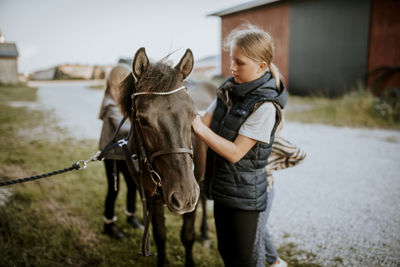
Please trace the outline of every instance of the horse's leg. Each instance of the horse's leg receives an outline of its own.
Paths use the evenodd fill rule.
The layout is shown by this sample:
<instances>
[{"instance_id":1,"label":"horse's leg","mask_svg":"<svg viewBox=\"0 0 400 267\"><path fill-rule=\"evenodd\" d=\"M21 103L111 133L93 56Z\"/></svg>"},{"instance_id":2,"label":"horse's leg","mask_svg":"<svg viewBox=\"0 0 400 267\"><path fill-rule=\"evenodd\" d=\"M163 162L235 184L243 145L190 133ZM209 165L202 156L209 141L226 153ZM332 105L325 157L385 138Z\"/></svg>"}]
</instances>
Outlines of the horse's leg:
<instances>
[{"instance_id":1,"label":"horse's leg","mask_svg":"<svg viewBox=\"0 0 400 267\"><path fill-rule=\"evenodd\" d=\"M201 201L202 205L202 212L201 229L200 227L201 232L200 241L203 246L209 248L211 243L208 236L207 215L207 199L206 195L204 191L205 189L203 184L204 180L206 161L207 145L199 138L195 135L192 135L194 156L194 171L197 182L200 184L200 197L199 201Z\"/></svg>"},{"instance_id":2,"label":"horse's leg","mask_svg":"<svg viewBox=\"0 0 400 267\"><path fill-rule=\"evenodd\" d=\"M156 200L154 209L154 213L152 217L153 233L153 234L157 249L157 254L158 266L168 266L168 260L166 256L166 229L165 224L164 209L161 200Z\"/></svg>"},{"instance_id":3,"label":"horse's leg","mask_svg":"<svg viewBox=\"0 0 400 267\"><path fill-rule=\"evenodd\" d=\"M207 198L204 192L205 191L201 192L200 198L202 206L202 217L200 230L201 232L201 236L200 241L203 246L207 248L209 248L211 244L211 241L208 234L207 214Z\"/></svg>"},{"instance_id":4,"label":"horse's leg","mask_svg":"<svg viewBox=\"0 0 400 267\"><path fill-rule=\"evenodd\" d=\"M193 212L187 213L183 215L183 225L181 231L181 240L185 248L186 257L185 258L185 266L187 267L196 265L194 263L192 250L194 242L195 242L195 228L196 208ZM197 209L197 204L196 207Z\"/></svg>"}]
</instances>

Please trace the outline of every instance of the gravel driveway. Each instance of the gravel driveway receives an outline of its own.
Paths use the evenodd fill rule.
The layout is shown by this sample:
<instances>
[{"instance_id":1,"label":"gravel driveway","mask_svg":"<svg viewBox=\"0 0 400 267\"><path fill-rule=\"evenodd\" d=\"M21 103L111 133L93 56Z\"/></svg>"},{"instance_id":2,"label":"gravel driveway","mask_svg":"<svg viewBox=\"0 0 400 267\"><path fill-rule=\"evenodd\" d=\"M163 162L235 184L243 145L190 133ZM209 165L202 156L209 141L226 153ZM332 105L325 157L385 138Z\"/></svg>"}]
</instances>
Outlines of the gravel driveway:
<instances>
[{"instance_id":1,"label":"gravel driveway","mask_svg":"<svg viewBox=\"0 0 400 267\"><path fill-rule=\"evenodd\" d=\"M396 131L345 128L311 124L287 123L282 134L286 138L303 149L307 154L307 158L301 165L274 173L276 192L269 223L271 233L277 247L293 242L298 248L316 255L312 262L326 266L400 266L400 132ZM296 257L303 262L306 255L299 253Z\"/></svg>"}]
</instances>

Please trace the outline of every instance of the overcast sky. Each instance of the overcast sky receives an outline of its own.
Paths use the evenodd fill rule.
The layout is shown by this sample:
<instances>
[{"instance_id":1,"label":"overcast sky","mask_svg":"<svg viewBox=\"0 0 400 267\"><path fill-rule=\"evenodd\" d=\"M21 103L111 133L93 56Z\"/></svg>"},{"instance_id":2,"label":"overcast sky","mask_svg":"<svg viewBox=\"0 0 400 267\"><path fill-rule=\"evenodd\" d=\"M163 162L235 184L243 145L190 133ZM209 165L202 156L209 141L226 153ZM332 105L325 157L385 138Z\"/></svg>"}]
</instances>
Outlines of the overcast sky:
<instances>
[{"instance_id":1,"label":"overcast sky","mask_svg":"<svg viewBox=\"0 0 400 267\"><path fill-rule=\"evenodd\" d=\"M176 60L183 55L186 48L191 48L196 59L200 59L206 56L219 54L220 46L220 18L207 16L207 14L248 1L246 0L0 0L0 29L4 36L6 42L15 42L19 51L19 72L27 73L65 63L96 64L115 64L120 57L132 57L137 49L144 46L149 56L155 59L160 59L171 51L179 50L172 59Z\"/></svg>"}]
</instances>

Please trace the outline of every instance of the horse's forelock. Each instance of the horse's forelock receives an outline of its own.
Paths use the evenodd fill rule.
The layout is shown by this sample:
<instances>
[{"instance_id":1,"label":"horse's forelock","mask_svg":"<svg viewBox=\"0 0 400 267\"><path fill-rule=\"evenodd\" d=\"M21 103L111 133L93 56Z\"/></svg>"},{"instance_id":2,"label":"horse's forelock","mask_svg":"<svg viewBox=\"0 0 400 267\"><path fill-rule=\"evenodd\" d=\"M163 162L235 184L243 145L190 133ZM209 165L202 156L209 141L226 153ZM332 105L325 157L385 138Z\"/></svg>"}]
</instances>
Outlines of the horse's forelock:
<instances>
[{"instance_id":1,"label":"horse's forelock","mask_svg":"<svg viewBox=\"0 0 400 267\"><path fill-rule=\"evenodd\" d=\"M147 70L143 74L140 78L137 87L139 92L144 90L153 92L156 91L169 91L173 89L179 79L183 79L179 77L179 71L174 68L165 62L160 61L155 63L150 64Z\"/></svg>"}]
</instances>

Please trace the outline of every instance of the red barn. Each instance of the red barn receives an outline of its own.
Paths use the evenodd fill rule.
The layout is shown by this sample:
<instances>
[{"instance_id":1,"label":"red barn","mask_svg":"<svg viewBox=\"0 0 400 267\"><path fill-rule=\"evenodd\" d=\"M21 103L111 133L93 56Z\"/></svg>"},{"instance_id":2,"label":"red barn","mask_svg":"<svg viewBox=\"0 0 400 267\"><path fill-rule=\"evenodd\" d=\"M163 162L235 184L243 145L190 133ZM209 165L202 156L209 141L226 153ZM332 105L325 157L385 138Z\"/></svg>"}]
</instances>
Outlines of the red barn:
<instances>
[{"instance_id":1,"label":"red barn","mask_svg":"<svg viewBox=\"0 0 400 267\"><path fill-rule=\"evenodd\" d=\"M400 82L398 69L400 62L400 1L396 0L285 0L257 0L242 4L210 14L221 17L221 38L223 42L231 30L247 22L260 27L271 34L275 43L275 63L279 68L287 85L292 93L301 95L317 92L333 96L341 94L353 87L357 81L364 81L367 73L382 67L384 72L389 69L395 74L385 80L400 88ZM226 77L230 75L229 67L230 63L229 54L221 49L221 74ZM374 75L379 75L379 69Z\"/></svg>"}]
</instances>

